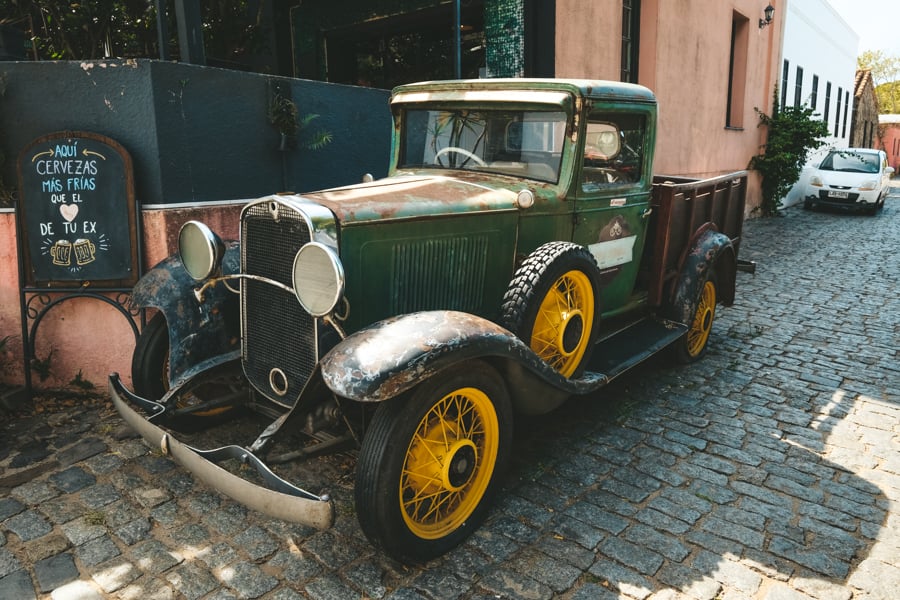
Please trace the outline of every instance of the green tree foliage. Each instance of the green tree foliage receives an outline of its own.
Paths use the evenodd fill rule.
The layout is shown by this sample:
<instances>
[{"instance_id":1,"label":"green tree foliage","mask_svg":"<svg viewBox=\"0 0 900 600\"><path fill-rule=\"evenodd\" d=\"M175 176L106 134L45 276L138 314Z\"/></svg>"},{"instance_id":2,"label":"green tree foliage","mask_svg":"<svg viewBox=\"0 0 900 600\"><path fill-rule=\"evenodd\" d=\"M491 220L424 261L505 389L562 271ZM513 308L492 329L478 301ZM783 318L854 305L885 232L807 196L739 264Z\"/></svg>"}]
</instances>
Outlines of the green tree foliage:
<instances>
[{"instance_id":1,"label":"green tree foliage","mask_svg":"<svg viewBox=\"0 0 900 600\"><path fill-rule=\"evenodd\" d=\"M83 1L59 0L6 0L6 6L0 10L0 22L21 26L32 45L28 56L42 60L89 60L103 58L159 58L156 3L151 0ZM238 61L241 57L264 49L267 33L261 24L261 2L246 0L203 0L201 4L204 38L207 56L223 61ZM166 9L170 56L178 58L174 1L168 0Z\"/></svg>"},{"instance_id":2,"label":"green tree foliage","mask_svg":"<svg viewBox=\"0 0 900 600\"><path fill-rule=\"evenodd\" d=\"M768 131L767 140L763 147L763 152L751 159L750 167L759 171L762 176L762 202L759 208L763 216L775 216L781 205L781 201L787 194L798 179L811 151L824 145L824 138L828 136L828 128L825 122L815 116L812 109L806 106L797 107L791 106L779 107L777 88L774 95L773 112L771 116L757 110L760 120L759 126L765 126Z\"/></svg>"},{"instance_id":3,"label":"green tree foliage","mask_svg":"<svg viewBox=\"0 0 900 600\"><path fill-rule=\"evenodd\" d=\"M878 104L880 114L895 114L900 113L900 80L891 82L884 83L875 87L875 92Z\"/></svg>"},{"instance_id":4,"label":"green tree foliage","mask_svg":"<svg viewBox=\"0 0 900 600\"><path fill-rule=\"evenodd\" d=\"M900 56L888 55L878 49L877 51L865 51L858 58L858 68L870 71L876 86L876 93L880 114L895 113L900 113Z\"/></svg>"}]
</instances>

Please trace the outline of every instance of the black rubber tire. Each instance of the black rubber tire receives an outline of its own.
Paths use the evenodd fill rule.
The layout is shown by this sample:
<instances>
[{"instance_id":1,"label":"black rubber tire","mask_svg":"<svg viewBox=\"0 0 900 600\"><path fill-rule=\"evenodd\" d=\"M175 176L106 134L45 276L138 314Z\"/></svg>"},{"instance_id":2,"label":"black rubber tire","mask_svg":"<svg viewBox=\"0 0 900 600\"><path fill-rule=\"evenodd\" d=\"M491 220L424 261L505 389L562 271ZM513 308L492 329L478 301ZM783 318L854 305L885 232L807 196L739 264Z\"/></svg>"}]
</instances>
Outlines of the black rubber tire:
<instances>
[{"instance_id":1,"label":"black rubber tire","mask_svg":"<svg viewBox=\"0 0 900 600\"><path fill-rule=\"evenodd\" d=\"M813 204L812 202L808 200L804 200L803 207L806 210L812 210L813 208Z\"/></svg>"},{"instance_id":2,"label":"black rubber tire","mask_svg":"<svg viewBox=\"0 0 900 600\"><path fill-rule=\"evenodd\" d=\"M355 505L361 528L371 543L399 561L410 564L421 563L445 553L465 540L486 517L508 462L512 440L512 409L505 383L494 368L482 361L474 360L452 367L423 382L406 394L383 403L376 412L363 440L357 465L355 488ZM466 431L472 422L481 425L482 434L446 440L434 433ZM442 413L438 407L459 407L450 397L461 403L475 396L481 403L477 409ZM424 468L415 458L433 457L434 444L440 445L442 459L452 453L453 460L441 463L432 458ZM413 507L416 492L427 498L416 505L421 510L428 503L425 515L406 513L404 499ZM451 481L458 472L454 467L466 468L471 464L471 470L458 481ZM458 417L456 430L443 427L454 414ZM437 510L442 506L451 508L442 516ZM471 449L453 442L465 443L472 440ZM468 415L477 415L478 419L468 420ZM428 488L437 481L439 488ZM468 402L469 409L478 403ZM459 485L453 490L448 484ZM436 522L428 521L436 515Z\"/></svg>"},{"instance_id":3,"label":"black rubber tire","mask_svg":"<svg viewBox=\"0 0 900 600\"><path fill-rule=\"evenodd\" d=\"M673 355L677 363L686 364L698 361L707 352L710 333L715 317L716 305L718 301L718 289L714 273L709 269L699 288L693 316L689 324L689 331L671 346ZM707 290L706 285L711 285L712 299L704 295L711 293ZM702 342L697 342L697 335L702 336Z\"/></svg>"},{"instance_id":4,"label":"black rubber tire","mask_svg":"<svg viewBox=\"0 0 900 600\"><path fill-rule=\"evenodd\" d=\"M164 314L159 312L150 319L139 335L132 358L132 385L136 394L147 399L157 401L163 397L169 389L168 372L169 346L168 329ZM234 416L235 406L225 406L205 411L199 410L193 413L170 417L166 425L176 430L189 433L214 425ZM211 373L208 382L202 380L191 392L193 400L202 403L204 398L214 399L237 385L228 374ZM179 407L187 406L183 394L175 404Z\"/></svg>"},{"instance_id":5,"label":"black rubber tire","mask_svg":"<svg viewBox=\"0 0 900 600\"><path fill-rule=\"evenodd\" d=\"M878 214L879 208L878 203L877 202L866 208L865 213L866 214L870 216L874 216Z\"/></svg>"},{"instance_id":6,"label":"black rubber tire","mask_svg":"<svg viewBox=\"0 0 900 600\"><path fill-rule=\"evenodd\" d=\"M158 313L153 316L140 333L132 357L132 383L135 393L140 396L152 400L159 400L169 388L167 377L169 344L167 324L163 313Z\"/></svg>"},{"instance_id":7,"label":"black rubber tire","mask_svg":"<svg viewBox=\"0 0 900 600\"><path fill-rule=\"evenodd\" d=\"M582 373L589 359L599 331L597 324L600 318L599 295L599 271L595 259L587 249L580 245L569 242L550 242L541 246L525 259L517 270L504 296L501 308L500 324L514 333L555 368L564 374L567 369L572 371L566 375L575 378ZM592 315L589 323L580 322L581 329L574 328L575 336L579 341L586 335L586 346L580 359L573 369L571 363L562 369L554 364L563 359L561 351L555 360L548 360L533 342L533 335L540 306L558 280L566 274L573 272L583 273L590 285L592 298L584 300L592 305Z\"/></svg>"}]
</instances>

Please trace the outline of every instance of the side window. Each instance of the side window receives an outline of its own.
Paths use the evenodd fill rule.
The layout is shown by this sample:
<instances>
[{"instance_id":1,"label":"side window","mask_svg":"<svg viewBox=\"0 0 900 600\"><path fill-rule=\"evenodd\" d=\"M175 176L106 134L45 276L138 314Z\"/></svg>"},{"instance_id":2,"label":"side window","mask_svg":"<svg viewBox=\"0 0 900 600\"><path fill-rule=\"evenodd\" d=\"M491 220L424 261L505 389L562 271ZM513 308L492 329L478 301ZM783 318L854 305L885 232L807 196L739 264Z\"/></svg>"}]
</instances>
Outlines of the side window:
<instances>
[{"instance_id":1,"label":"side window","mask_svg":"<svg viewBox=\"0 0 900 600\"><path fill-rule=\"evenodd\" d=\"M637 114L617 113L590 113L586 127L581 180L581 189L586 192L597 192L609 186L628 184L640 181L643 167L645 131L645 116Z\"/></svg>"}]
</instances>

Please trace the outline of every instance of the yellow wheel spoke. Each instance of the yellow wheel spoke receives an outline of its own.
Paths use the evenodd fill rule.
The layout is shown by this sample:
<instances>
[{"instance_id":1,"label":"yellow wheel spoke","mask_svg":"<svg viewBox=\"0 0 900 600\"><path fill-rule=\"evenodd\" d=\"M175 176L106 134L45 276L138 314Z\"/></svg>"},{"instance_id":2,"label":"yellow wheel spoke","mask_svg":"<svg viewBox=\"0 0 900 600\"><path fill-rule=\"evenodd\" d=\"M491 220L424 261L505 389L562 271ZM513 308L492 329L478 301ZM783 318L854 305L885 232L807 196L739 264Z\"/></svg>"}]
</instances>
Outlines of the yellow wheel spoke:
<instances>
[{"instance_id":1,"label":"yellow wheel spoke","mask_svg":"<svg viewBox=\"0 0 900 600\"><path fill-rule=\"evenodd\" d=\"M459 494L445 491L446 490L438 490L431 493L425 494L420 494L411 500L404 503L404 508L408 514L416 515L418 519L422 522L434 521L446 515L449 509L453 508L454 501L458 499ZM427 507L423 515L421 512L422 505Z\"/></svg>"},{"instance_id":2,"label":"yellow wheel spoke","mask_svg":"<svg viewBox=\"0 0 900 600\"><path fill-rule=\"evenodd\" d=\"M706 281L701 291L700 296L694 318L687 336L687 350L689 355L693 357L699 356L705 347L710 334L715 312L716 298L716 294L715 285L710 281Z\"/></svg>"},{"instance_id":3,"label":"yellow wheel spoke","mask_svg":"<svg viewBox=\"0 0 900 600\"><path fill-rule=\"evenodd\" d=\"M489 398L480 390L473 388L462 388L437 401L423 418L410 442L400 477L400 503L404 519L411 530L421 537L428 539L440 537L459 527L476 508L486 490L492 474L498 451L498 424L495 410Z\"/></svg>"},{"instance_id":4,"label":"yellow wheel spoke","mask_svg":"<svg viewBox=\"0 0 900 600\"><path fill-rule=\"evenodd\" d=\"M564 274L550 287L540 304L531 332L530 343L532 350L553 368L566 376L570 376L578 367L587 349L587 344L593 322L593 289L589 279L582 271L573 270ZM579 327L580 329L567 329L567 327ZM565 342L567 337L572 338Z\"/></svg>"}]
</instances>

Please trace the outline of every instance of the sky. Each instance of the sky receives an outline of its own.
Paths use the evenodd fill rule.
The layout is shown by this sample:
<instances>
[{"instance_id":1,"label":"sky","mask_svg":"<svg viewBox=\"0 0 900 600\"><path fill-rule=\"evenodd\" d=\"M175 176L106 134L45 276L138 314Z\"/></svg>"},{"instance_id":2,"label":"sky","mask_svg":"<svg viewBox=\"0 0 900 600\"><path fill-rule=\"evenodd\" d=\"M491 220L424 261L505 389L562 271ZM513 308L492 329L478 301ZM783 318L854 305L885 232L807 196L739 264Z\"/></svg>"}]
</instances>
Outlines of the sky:
<instances>
[{"instance_id":1,"label":"sky","mask_svg":"<svg viewBox=\"0 0 900 600\"><path fill-rule=\"evenodd\" d=\"M900 0L828 0L831 5L844 20L860 37L859 53L868 50L881 50L887 55L900 57Z\"/></svg>"}]
</instances>

